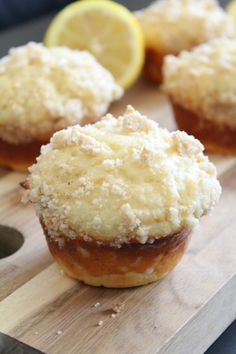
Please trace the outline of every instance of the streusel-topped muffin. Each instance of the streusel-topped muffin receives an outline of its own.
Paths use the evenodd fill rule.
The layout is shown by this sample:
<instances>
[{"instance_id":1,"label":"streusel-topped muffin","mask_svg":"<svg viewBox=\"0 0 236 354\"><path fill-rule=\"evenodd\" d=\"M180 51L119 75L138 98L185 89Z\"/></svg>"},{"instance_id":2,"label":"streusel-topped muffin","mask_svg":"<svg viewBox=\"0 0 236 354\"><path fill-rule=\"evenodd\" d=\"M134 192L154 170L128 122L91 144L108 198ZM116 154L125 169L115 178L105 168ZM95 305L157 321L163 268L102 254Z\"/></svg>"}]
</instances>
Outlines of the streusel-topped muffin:
<instances>
[{"instance_id":1,"label":"streusel-topped muffin","mask_svg":"<svg viewBox=\"0 0 236 354\"><path fill-rule=\"evenodd\" d=\"M146 43L146 57L145 72L149 78L158 81L162 79L161 69L164 55L171 54L177 55L183 50L189 50L198 45L214 38L234 35L234 25L232 20L218 4L216 0L160 0L155 2L145 9L137 12L137 16L143 29Z\"/></svg>"},{"instance_id":2,"label":"streusel-topped muffin","mask_svg":"<svg viewBox=\"0 0 236 354\"><path fill-rule=\"evenodd\" d=\"M179 57L171 56L166 57L163 71L164 75L164 81L163 85L164 91L170 96L173 106L176 120L179 128L199 138L208 150L219 152L232 152L236 153L236 49L236 39L221 38L213 40L196 48L190 52L185 51L181 53Z\"/></svg>"},{"instance_id":3,"label":"streusel-topped muffin","mask_svg":"<svg viewBox=\"0 0 236 354\"><path fill-rule=\"evenodd\" d=\"M219 198L221 189L216 177L216 169L203 154L203 147L199 141L183 132L178 131L171 133L159 127L156 122L149 120L129 106L124 115L116 118L109 114L96 124L83 127L75 126L55 133L48 145L44 146L36 164L30 168L30 174L24 185L26 189L26 198L34 204L45 233L51 253L68 274L89 284L113 287L126 287L144 284L161 278L173 268L183 255L190 232L199 222L200 218L211 210Z\"/></svg>"},{"instance_id":4,"label":"streusel-topped muffin","mask_svg":"<svg viewBox=\"0 0 236 354\"><path fill-rule=\"evenodd\" d=\"M24 46L11 49L8 55L0 60L0 87L1 91L0 100L0 163L16 168L23 169L34 162L35 158L39 153L39 148L43 143L47 143L54 132L70 125L94 122L106 112L109 105L112 101L118 99L122 94L122 89L118 86L109 72L99 64L93 56L87 52L73 50L63 47L47 48L38 43L30 43Z\"/></svg>"}]
</instances>

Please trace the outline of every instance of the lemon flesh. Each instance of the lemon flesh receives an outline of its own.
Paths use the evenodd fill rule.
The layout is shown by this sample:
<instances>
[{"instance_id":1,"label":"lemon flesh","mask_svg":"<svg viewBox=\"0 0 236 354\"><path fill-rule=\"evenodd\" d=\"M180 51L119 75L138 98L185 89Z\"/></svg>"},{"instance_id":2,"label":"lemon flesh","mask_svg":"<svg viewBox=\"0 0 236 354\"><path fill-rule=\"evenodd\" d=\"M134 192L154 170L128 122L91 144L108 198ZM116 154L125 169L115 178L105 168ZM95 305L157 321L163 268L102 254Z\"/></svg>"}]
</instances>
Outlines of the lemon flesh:
<instances>
[{"instance_id":1,"label":"lemon flesh","mask_svg":"<svg viewBox=\"0 0 236 354\"><path fill-rule=\"evenodd\" d=\"M235 36L236 34L236 0L231 0L233 1L230 1L226 7L226 12L230 15L234 22L235 26Z\"/></svg>"},{"instance_id":2,"label":"lemon flesh","mask_svg":"<svg viewBox=\"0 0 236 354\"><path fill-rule=\"evenodd\" d=\"M86 50L93 54L102 65L110 71L118 83L125 88L129 87L137 78L141 72L144 60L144 40L142 31L138 22L132 13L123 6L111 1L105 0L95 1L97 0L88 0L86 1L79 1L67 6L54 18L47 31L45 37L44 42L46 46L67 46L74 49Z\"/></svg>"}]
</instances>

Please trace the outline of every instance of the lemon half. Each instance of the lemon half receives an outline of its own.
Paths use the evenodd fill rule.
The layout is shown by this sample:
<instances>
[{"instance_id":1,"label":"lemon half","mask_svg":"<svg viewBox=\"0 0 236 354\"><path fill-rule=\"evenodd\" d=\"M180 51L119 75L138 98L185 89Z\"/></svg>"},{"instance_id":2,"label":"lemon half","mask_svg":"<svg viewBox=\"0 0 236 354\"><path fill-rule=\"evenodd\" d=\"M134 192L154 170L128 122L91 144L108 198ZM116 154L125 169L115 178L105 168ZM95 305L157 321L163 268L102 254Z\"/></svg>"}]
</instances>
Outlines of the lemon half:
<instances>
[{"instance_id":1,"label":"lemon half","mask_svg":"<svg viewBox=\"0 0 236 354\"><path fill-rule=\"evenodd\" d=\"M74 49L87 50L94 55L101 64L111 72L118 83L125 88L129 87L137 78L141 72L144 60L144 40L142 30L138 22L133 14L123 6L114 2L107 0L88 0L86 1L78 1L67 6L54 18L47 31L45 37L44 42L46 46L67 46Z\"/></svg>"},{"instance_id":2,"label":"lemon half","mask_svg":"<svg viewBox=\"0 0 236 354\"><path fill-rule=\"evenodd\" d=\"M234 21L235 27L235 35L236 33L236 0L233 0L229 2L226 7L226 11L231 17Z\"/></svg>"}]
</instances>

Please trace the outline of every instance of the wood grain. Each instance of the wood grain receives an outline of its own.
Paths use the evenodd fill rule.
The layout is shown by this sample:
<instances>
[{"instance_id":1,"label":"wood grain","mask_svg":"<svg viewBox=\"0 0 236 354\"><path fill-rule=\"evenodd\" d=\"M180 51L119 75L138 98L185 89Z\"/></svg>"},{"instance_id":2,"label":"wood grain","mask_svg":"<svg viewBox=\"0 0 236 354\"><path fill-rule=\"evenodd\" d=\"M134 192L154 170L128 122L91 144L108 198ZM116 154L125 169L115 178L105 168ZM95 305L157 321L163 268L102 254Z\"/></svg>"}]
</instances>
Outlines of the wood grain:
<instances>
[{"instance_id":1,"label":"wood grain","mask_svg":"<svg viewBox=\"0 0 236 354\"><path fill-rule=\"evenodd\" d=\"M235 201L236 197L236 157L209 156L216 164L223 188L221 200L212 214L203 218L200 227L193 235L188 251L181 262L172 273L160 282L134 289L117 290L90 287L66 277L54 263L49 253L38 221L31 206L21 206L18 183L24 179L24 175L0 169L0 223L16 227L24 234L25 242L22 248L15 254L0 261L0 330L49 354L57 353L112 353L116 354L145 353L181 354L185 353L202 354L236 317L236 244L235 240L236 234ZM166 98L156 87L145 82L139 82L120 102L112 106L112 112L118 114L122 112L126 104L132 104L153 119L157 120L161 126L176 129L170 107ZM126 304L124 310L114 318L111 317L112 304L119 302ZM102 303L98 308L93 307L96 302ZM97 325L100 320L104 321L103 326Z\"/></svg>"},{"instance_id":2,"label":"wood grain","mask_svg":"<svg viewBox=\"0 0 236 354\"><path fill-rule=\"evenodd\" d=\"M23 247L15 254L4 259L0 260L0 300L22 285L41 270L49 265L53 261L46 249L46 245L40 225L35 215L35 213L31 205L24 206L20 201L21 197L19 183L24 179L26 175L18 173L10 172L0 179L0 224L6 225L15 228L21 232L24 236L25 241Z\"/></svg>"}]
</instances>

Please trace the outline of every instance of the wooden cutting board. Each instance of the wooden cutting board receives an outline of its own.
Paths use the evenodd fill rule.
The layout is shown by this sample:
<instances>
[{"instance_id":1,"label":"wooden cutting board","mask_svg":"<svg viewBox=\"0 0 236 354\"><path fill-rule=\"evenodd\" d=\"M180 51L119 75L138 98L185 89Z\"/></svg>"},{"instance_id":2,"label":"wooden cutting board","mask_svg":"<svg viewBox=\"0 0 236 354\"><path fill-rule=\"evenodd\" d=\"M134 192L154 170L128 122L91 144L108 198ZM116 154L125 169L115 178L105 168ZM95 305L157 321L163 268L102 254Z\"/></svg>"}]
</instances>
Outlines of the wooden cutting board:
<instances>
[{"instance_id":1,"label":"wooden cutting board","mask_svg":"<svg viewBox=\"0 0 236 354\"><path fill-rule=\"evenodd\" d=\"M30 204L26 206L20 204L20 190L18 183L24 179L24 174L9 171L2 169L0 173L0 224L14 227L23 233L25 240L24 245L14 254L0 261L0 331L10 335L49 354L92 353L126 354L135 353L142 353L194 354L203 353L236 317L236 198L236 157L210 156L216 164L223 189L221 200L212 214L202 219L200 227L193 236L188 251L179 265L162 281L134 289L116 290L86 286L63 275L49 254L39 223ZM111 111L116 114L122 112L127 104L131 104L164 127L175 129L171 109L165 96L153 85L141 81L130 90L121 101L111 107ZM114 303L124 303L124 310L113 319L111 308ZM98 321L103 321L103 325L98 326ZM100 306L93 306L99 302Z\"/></svg>"}]
</instances>

